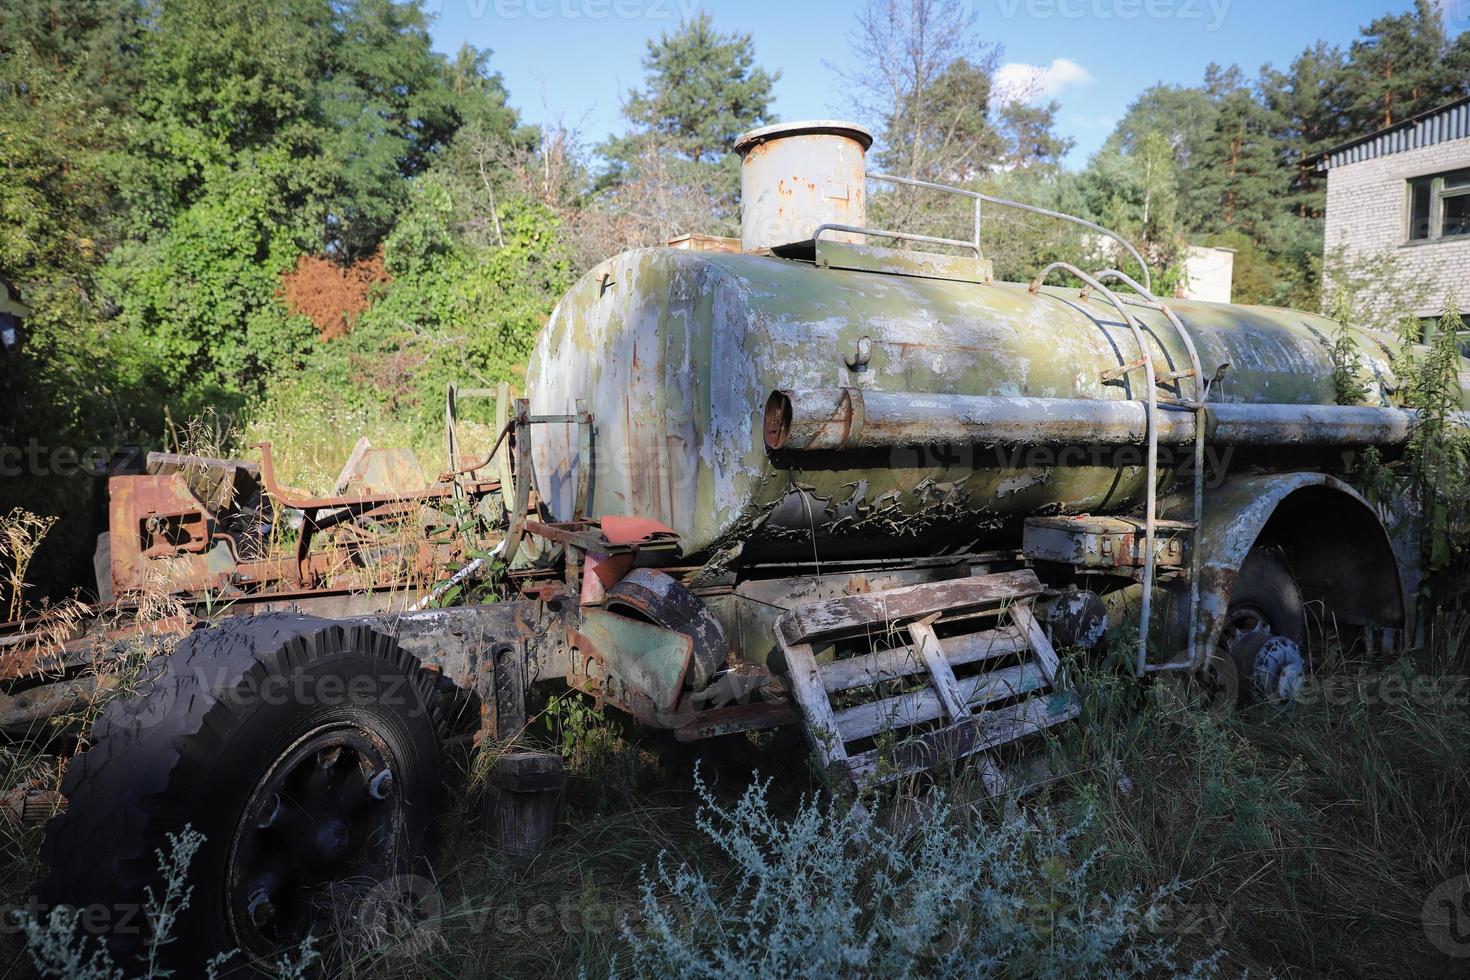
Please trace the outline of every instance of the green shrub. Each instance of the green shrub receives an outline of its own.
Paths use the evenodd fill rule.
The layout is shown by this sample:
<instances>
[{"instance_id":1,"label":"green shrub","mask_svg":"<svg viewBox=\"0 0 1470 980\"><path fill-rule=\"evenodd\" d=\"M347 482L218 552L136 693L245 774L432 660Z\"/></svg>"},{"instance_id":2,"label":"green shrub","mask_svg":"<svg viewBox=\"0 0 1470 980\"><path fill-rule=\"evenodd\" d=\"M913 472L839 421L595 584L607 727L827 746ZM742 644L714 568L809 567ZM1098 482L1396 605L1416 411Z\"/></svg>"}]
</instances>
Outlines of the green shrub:
<instances>
[{"instance_id":1,"label":"green shrub","mask_svg":"<svg viewBox=\"0 0 1470 980\"><path fill-rule=\"evenodd\" d=\"M937 798L914 830L901 836L882 828L866 811L836 802L805 801L788 820L771 811L765 783L755 783L732 808L720 805L701 782L697 787L704 801L695 824L720 851L722 869L661 861L643 883L641 915L624 926L634 971L640 976L722 977L825 977L1149 976L1177 973L1171 947L1148 935L1148 924L1169 890L1161 890L1144 902L1136 890L1111 893L1096 887L1096 854L1078 848L1087 821L1070 828L1057 828L1045 811L988 825ZM1212 963L1201 962L1185 975L1211 973Z\"/></svg>"}]
</instances>

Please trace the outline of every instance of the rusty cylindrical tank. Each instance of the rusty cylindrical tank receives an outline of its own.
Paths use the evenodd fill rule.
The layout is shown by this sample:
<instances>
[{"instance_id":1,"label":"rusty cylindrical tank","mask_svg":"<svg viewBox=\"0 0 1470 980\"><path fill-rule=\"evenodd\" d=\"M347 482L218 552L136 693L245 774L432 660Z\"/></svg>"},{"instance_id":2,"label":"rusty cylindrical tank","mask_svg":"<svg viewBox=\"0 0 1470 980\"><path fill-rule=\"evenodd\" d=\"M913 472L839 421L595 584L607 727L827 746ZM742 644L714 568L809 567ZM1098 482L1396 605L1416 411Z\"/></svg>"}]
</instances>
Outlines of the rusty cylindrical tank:
<instances>
[{"instance_id":1,"label":"rusty cylindrical tank","mask_svg":"<svg viewBox=\"0 0 1470 980\"><path fill-rule=\"evenodd\" d=\"M894 445L789 453L767 447L765 411L773 392L860 392L878 406L886 393L976 397L979 412L986 398L1135 402L1116 420L1137 429L1140 373L1105 382L1104 373L1138 356L1133 336L1108 301L1064 287L947 279L883 270L880 249L872 272L818 267L809 251L782 249L783 255L650 248L624 252L597 265L561 300L531 355L527 386L533 414L571 413L582 398L595 416L590 512L654 517L680 532L684 556L703 556L720 565L755 559L827 560L935 553L971 544L1043 508L1088 512L1124 511L1139 501L1145 483L1142 449L1085 435L1064 446ZM1219 374L1209 400L1236 406L1335 405L1331 346L1338 324L1318 315L1288 310L1178 300L1169 303L1193 336L1207 378ZM851 192L863 187L846 154L866 145L855 125L822 123L740 141L748 165L743 243L752 250L790 243L822 222L861 224L831 210L835 195L821 192L832 173L848 174ZM533 456L538 482L556 519L570 518L581 459L576 426L544 425L534 429ZM1368 407L1389 404L1391 347L1376 334L1358 333ZM1162 313L1136 308L1160 372L1177 372L1189 363L1186 352ZM797 224L783 226L770 220L785 199L796 201ZM792 159L807 162L810 173L793 172L790 198L778 190ZM1166 447L1165 463L1183 463L1191 454ZM1237 433L1277 413L1251 413ZM847 206L861 208L861 194L848 193ZM781 144L800 150L788 160Z\"/></svg>"}]
</instances>

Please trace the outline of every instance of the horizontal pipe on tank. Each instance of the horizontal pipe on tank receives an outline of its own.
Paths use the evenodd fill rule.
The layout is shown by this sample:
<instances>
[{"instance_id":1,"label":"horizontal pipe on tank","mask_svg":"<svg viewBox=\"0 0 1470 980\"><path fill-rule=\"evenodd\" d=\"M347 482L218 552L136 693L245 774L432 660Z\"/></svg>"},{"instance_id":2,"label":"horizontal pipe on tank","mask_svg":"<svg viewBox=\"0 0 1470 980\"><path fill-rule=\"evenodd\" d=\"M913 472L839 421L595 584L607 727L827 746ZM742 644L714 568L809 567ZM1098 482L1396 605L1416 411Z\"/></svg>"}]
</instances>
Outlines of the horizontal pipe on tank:
<instances>
[{"instance_id":1,"label":"horizontal pipe on tank","mask_svg":"<svg viewBox=\"0 0 1470 980\"><path fill-rule=\"evenodd\" d=\"M765 443L770 450L820 451L956 444L1064 445L1079 444L1118 445L1142 444L1147 438L1146 407L1142 401L887 392L842 387L776 390L768 397L764 417ZM1220 403L1207 405L1206 438L1216 445L1290 446L1391 446L1407 442L1416 417L1412 411L1393 408L1325 405ZM1160 444L1190 444L1195 439L1195 412L1161 407L1158 414Z\"/></svg>"}]
</instances>

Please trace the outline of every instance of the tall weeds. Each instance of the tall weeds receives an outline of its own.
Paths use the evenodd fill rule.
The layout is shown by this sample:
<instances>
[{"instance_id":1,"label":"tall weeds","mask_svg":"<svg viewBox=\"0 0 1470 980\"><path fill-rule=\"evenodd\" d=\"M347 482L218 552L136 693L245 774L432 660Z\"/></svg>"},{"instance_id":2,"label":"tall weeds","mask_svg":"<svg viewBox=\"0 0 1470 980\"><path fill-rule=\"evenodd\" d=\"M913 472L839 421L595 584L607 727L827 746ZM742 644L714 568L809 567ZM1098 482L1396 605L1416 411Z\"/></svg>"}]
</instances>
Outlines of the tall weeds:
<instances>
[{"instance_id":1,"label":"tall weeds","mask_svg":"<svg viewBox=\"0 0 1470 980\"><path fill-rule=\"evenodd\" d=\"M773 812L763 783L755 783L731 807L721 805L699 784L703 804L695 825L719 849L719 860L699 865L662 859L642 884L639 913L623 926L633 974L648 977L1020 977L1204 975L1213 963L1205 960L1183 971L1176 966L1173 945L1147 929L1169 887L1145 896L1136 888L1099 888L1096 865L1101 853L1082 844L1090 820L1085 816L1073 826L1058 825L1045 809L991 824L935 798L921 822L904 836L887 831L865 811L834 801L807 800L788 816Z\"/></svg>"},{"instance_id":2,"label":"tall weeds","mask_svg":"<svg viewBox=\"0 0 1470 980\"><path fill-rule=\"evenodd\" d=\"M24 593L28 568L43 539L58 520L53 516L41 516L21 508L15 508L0 519L0 560L3 564L3 573L8 596L7 617L10 621L20 619L24 613Z\"/></svg>"},{"instance_id":3,"label":"tall weeds","mask_svg":"<svg viewBox=\"0 0 1470 980\"><path fill-rule=\"evenodd\" d=\"M1470 773L1463 764L1463 746L1470 743L1470 646L1470 612L1456 610L1442 614L1426 648L1390 662L1330 657L1331 667L1311 679L1295 712L1258 708L1218 716L1192 708L1157 684L1139 700L1121 673L1101 665L1077 669L1078 687L1084 701L1083 723L1065 733L1057 748L1057 765L1070 773L1059 801L1066 809L1096 817L1088 844L1099 849L1102 880L1114 887L1156 888L1178 880L1173 927L1187 956L1222 952L1225 975L1445 976L1456 965L1426 934L1420 912L1430 891L1470 865ZM1117 764L1128 774L1125 793L1112 773Z\"/></svg>"}]
</instances>

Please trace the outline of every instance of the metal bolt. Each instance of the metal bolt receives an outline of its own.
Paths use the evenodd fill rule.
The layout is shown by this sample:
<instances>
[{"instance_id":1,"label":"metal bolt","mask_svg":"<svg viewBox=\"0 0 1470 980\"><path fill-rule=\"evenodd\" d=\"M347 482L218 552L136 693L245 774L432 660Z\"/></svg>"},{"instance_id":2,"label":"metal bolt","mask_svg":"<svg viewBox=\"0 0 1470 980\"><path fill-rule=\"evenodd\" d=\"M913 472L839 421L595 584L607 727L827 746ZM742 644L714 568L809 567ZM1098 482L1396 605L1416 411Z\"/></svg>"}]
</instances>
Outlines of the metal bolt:
<instances>
[{"instance_id":1,"label":"metal bolt","mask_svg":"<svg viewBox=\"0 0 1470 980\"><path fill-rule=\"evenodd\" d=\"M258 927L262 927L274 917L275 910L269 896L263 888L258 888L250 896L247 907L247 913L252 923Z\"/></svg>"},{"instance_id":2,"label":"metal bolt","mask_svg":"<svg viewBox=\"0 0 1470 980\"><path fill-rule=\"evenodd\" d=\"M262 814L257 823L258 829L266 829L274 825L280 817L282 809L282 804L279 794L273 793L269 805L262 810Z\"/></svg>"},{"instance_id":3,"label":"metal bolt","mask_svg":"<svg viewBox=\"0 0 1470 980\"><path fill-rule=\"evenodd\" d=\"M369 793L374 799L381 800L385 799L393 792L395 787L394 776L391 769L385 768L372 777L368 789Z\"/></svg>"}]
</instances>

